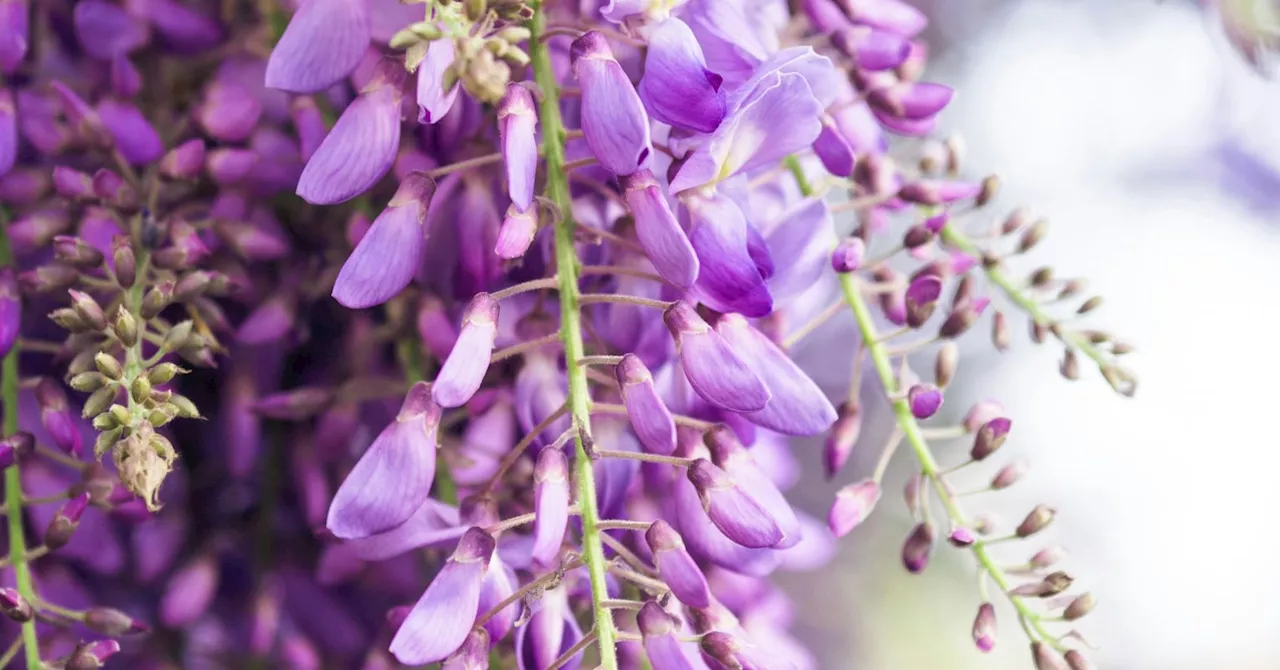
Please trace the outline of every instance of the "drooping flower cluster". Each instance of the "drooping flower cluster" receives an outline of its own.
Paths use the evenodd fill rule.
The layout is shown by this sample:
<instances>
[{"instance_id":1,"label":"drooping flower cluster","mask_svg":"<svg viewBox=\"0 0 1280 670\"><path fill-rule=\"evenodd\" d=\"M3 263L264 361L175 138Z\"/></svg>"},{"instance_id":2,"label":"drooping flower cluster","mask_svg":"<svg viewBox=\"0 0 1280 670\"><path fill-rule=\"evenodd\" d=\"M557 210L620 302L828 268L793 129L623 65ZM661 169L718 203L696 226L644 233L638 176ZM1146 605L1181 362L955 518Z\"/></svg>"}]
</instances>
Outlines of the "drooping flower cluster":
<instances>
[{"instance_id":1,"label":"drooping flower cluster","mask_svg":"<svg viewBox=\"0 0 1280 670\"><path fill-rule=\"evenodd\" d=\"M953 91L924 79L926 17L901 0L766 0L616 0L594 3L517 0L303 0L293 5L80 0L69 8L0 0L0 68L12 75L0 91L0 193L9 253L0 274L0 348L8 353L4 372L6 497L11 540L45 527L38 546L9 546L14 588L0 589L4 613L21 624L7 654L66 668L99 667L113 653L121 667L349 667L440 664L445 668L817 668L816 659L787 632L793 607L768 575L820 566L877 504L886 466L904 442L921 467L906 496L917 521L901 552L908 571L925 570L939 533L974 556L985 578L1006 592L1031 639L1037 668L1090 668L1072 637L1051 631L1051 618L1078 619L1093 607L1045 548L1015 575L994 557L993 543L1036 536L1056 514L1042 504L1009 532L960 509L956 481L992 461L1013 427L996 403L977 404L959 426L934 426L957 368L957 338L989 318L997 348L1009 345L1008 320L989 293L1030 316L1033 337L1063 344L1062 375L1075 379L1086 356L1117 391L1131 393L1135 379L1115 361L1130 347L1049 310L1071 304L1083 315L1100 304L1046 268L1015 279L1004 262L1038 244L1046 225L1019 211L974 238L998 184L961 177L959 143L931 138ZM830 358L854 371L849 397L835 404L787 352L825 322L851 314L861 338ZM863 377L889 399L897 429L870 477L845 473L864 420ZM825 524L792 508L785 495L802 467L822 461L828 476L847 478ZM995 607L984 601L972 629L980 650L995 644ZM968 461L944 468L929 440L967 441ZM825 454L792 453L788 437L826 435ZM994 471L989 489L1011 487L1026 469L1020 460ZM935 355L931 382L911 370L925 351ZM113 640L147 628L134 619L154 621L162 634Z\"/></svg>"}]
</instances>

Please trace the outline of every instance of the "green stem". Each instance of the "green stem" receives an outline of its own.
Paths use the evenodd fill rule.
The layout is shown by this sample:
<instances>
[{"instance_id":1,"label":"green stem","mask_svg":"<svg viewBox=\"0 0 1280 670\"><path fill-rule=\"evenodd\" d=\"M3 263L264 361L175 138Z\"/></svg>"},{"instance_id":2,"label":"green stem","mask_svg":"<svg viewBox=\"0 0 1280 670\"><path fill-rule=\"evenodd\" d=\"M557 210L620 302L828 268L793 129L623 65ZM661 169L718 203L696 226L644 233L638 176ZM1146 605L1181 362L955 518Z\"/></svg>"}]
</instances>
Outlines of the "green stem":
<instances>
[{"instance_id":1,"label":"green stem","mask_svg":"<svg viewBox=\"0 0 1280 670\"><path fill-rule=\"evenodd\" d=\"M411 385L424 380L420 349L420 345L416 338L410 337L404 337L397 342L397 353L405 372L406 378ZM458 504L457 486L452 476L447 462L442 451L438 451L434 484L437 499L448 504L454 505Z\"/></svg>"},{"instance_id":2,"label":"green stem","mask_svg":"<svg viewBox=\"0 0 1280 670\"><path fill-rule=\"evenodd\" d=\"M22 596L32 603L38 602L35 595L25 543L22 508L23 495L20 468L16 464L5 470L5 503L10 512L7 516L10 560L14 570L17 589ZM2 391L4 435L12 435L18 431L18 367L19 347L17 342L4 358L0 380ZM39 656L39 648L35 624L34 620L22 624L22 637L27 670L39 670L42 666ZM14 265L12 252L7 233L8 221L7 212L0 210L0 266L10 267Z\"/></svg>"},{"instance_id":3,"label":"green stem","mask_svg":"<svg viewBox=\"0 0 1280 670\"><path fill-rule=\"evenodd\" d=\"M1044 311L1040 303L1021 289L1016 282L1005 273L999 263L984 264L984 271L989 280L1003 291L1008 299L1019 307L1037 324L1049 328L1056 320ZM1085 336L1077 332L1065 328L1053 330L1054 334L1067 347L1079 350L1095 362L1103 370L1114 367L1107 353L1095 345ZM942 240L949 245L980 259L984 256L983 251L952 224L943 228L940 235Z\"/></svg>"},{"instance_id":4,"label":"green stem","mask_svg":"<svg viewBox=\"0 0 1280 670\"><path fill-rule=\"evenodd\" d=\"M590 436L590 398L586 369L579 362L585 354L580 318L578 276L580 263L577 255L565 161L565 133L560 114L559 90L548 50L542 38L548 28L544 8L540 2L529 24L532 35L529 44L531 61L536 81L543 94L540 110L543 138L547 195L563 215L555 226L555 251L557 275L560 281L561 329L568 382L568 404L576 434L575 438L576 456L574 464L582 522L582 555L590 577L595 629L597 633L601 669L613 670L617 669L616 634L612 612L602 604L609 599L606 580L606 561L598 527L599 515L594 477L594 463L587 453L583 438Z\"/></svg>"}]
</instances>

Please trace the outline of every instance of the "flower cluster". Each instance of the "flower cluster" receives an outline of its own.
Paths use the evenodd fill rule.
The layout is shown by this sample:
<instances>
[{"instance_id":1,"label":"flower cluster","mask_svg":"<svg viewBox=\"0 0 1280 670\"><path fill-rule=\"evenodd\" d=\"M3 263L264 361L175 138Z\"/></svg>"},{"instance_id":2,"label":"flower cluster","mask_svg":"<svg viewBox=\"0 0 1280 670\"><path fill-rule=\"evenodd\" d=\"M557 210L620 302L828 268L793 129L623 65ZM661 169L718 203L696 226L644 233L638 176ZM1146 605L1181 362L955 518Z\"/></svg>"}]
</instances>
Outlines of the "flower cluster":
<instances>
[{"instance_id":1,"label":"flower cluster","mask_svg":"<svg viewBox=\"0 0 1280 670\"><path fill-rule=\"evenodd\" d=\"M1078 634L1050 630L1091 610L1050 547L1011 567L995 556L1002 544L1036 536L1056 514L1042 504L1011 530L960 509L961 496L1011 487L1027 469L1021 460L997 466L979 492L959 483L995 459L1013 425L996 402L978 403L956 427L937 423L959 360L958 339L986 318L997 349L1010 346L1009 318L991 299L1029 317L1033 339L1062 345L1061 375L1074 380L1087 359L1118 392L1132 394L1136 379L1116 361L1131 347L1077 321L1101 303L1047 267L1016 277L1006 263L1040 243L1047 224L1020 210L991 224L997 181L963 177L959 141L933 138L953 90L924 80L926 16L898 0L652 0L571 3L548 0L309 0L281 3L79 0L72 5L0 0L0 215L0 298L6 507L12 588L0 588L0 609L17 624L0 666L22 654L28 669L118 667L488 667L817 668L815 657L787 632L794 606L768 578L774 571L815 569L876 506L887 465L905 442L921 468L906 496L917 522L901 552L907 570L924 571L939 534L977 559L983 601L972 629L979 650L996 644L992 583L1013 603L1039 668L1089 668ZM829 477L844 477L859 435L871 386L888 400L896 427L873 473L841 489L825 524L792 508L785 496L803 464L821 460ZM861 338L830 360L852 368L849 397L835 404L787 352L823 324L850 314ZM822 457L792 454L788 437L826 435ZM943 467L932 443L963 441L968 457ZM932 353L932 382L910 367Z\"/></svg>"}]
</instances>

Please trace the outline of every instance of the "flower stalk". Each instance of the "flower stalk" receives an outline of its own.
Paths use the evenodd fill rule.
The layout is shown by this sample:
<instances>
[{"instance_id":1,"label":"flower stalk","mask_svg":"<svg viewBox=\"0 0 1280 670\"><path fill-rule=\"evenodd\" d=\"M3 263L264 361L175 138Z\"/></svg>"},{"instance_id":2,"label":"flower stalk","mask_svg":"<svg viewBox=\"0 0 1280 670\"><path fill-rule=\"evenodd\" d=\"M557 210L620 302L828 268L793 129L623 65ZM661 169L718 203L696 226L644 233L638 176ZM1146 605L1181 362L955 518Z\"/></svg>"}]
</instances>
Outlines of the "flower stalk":
<instances>
[{"instance_id":1,"label":"flower stalk","mask_svg":"<svg viewBox=\"0 0 1280 670\"><path fill-rule=\"evenodd\" d=\"M616 634L611 610L604 604L609 598L606 580L607 563L601 542L593 460L588 456L586 441L591 435L589 386L585 368L579 362L585 355L580 318L578 274L580 263L575 245L575 226L571 214L571 203L565 166L565 133L561 117L558 87L548 48L542 38L548 29L544 4L539 2L528 25L532 35L528 46L536 82L544 94L540 103L547 196L562 213L554 228L555 259L559 284L561 315L560 332L562 336L568 384L568 408L575 431L574 441L576 456L573 467L578 489L578 501L582 522L582 556L589 575L593 614L600 658L600 667L609 670L617 669Z\"/></svg>"}]
</instances>

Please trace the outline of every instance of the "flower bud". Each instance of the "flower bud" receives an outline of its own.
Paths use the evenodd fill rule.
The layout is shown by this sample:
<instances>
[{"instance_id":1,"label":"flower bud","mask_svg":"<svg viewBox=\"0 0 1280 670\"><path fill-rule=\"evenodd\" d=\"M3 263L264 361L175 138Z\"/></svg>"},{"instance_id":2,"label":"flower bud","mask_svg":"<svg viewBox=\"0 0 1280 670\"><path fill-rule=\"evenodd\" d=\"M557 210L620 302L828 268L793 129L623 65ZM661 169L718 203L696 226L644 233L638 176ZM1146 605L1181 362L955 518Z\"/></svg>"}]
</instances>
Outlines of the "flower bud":
<instances>
[{"instance_id":1,"label":"flower bud","mask_svg":"<svg viewBox=\"0 0 1280 670\"><path fill-rule=\"evenodd\" d=\"M173 394L170 398L168 402L176 408L179 416L183 418L194 419L201 418L201 414L195 404L189 399L184 396L177 394Z\"/></svg>"},{"instance_id":2,"label":"flower bud","mask_svg":"<svg viewBox=\"0 0 1280 670\"><path fill-rule=\"evenodd\" d=\"M75 424L67 403L67 398L61 384L51 378L44 377L37 383L35 394L40 407L42 423L55 445L64 452L75 455L79 454L83 442L78 428Z\"/></svg>"},{"instance_id":3,"label":"flower bud","mask_svg":"<svg viewBox=\"0 0 1280 670\"><path fill-rule=\"evenodd\" d=\"M907 570L913 574L918 574L924 571L928 564L934 542L934 531L931 523L925 522L917 525L904 543L902 554L902 561Z\"/></svg>"},{"instance_id":4,"label":"flower bud","mask_svg":"<svg viewBox=\"0 0 1280 670\"><path fill-rule=\"evenodd\" d=\"M10 467L31 453L34 449L34 438L30 433L23 431L6 437L0 441L0 470Z\"/></svg>"},{"instance_id":5,"label":"flower bud","mask_svg":"<svg viewBox=\"0 0 1280 670\"><path fill-rule=\"evenodd\" d=\"M1008 350L1011 344L1012 336L1008 324L1006 315L1002 312L996 311L993 316L991 337L993 345L997 350L1002 352Z\"/></svg>"},{"instance_id":6,"label":"flower bud","mask_svg":"<svg viewBox=\"0 0 1280 670\"><path fill-rule=\"evenodd\" d=\"M110 380L117 381L121 379L123 375L123 369L118 360L113 356L105 352L99 352L94 357L94 363L100 373Z\"/></svg>"},{"instance_id":7,"label":"flower bud","mask_svg":"<svg viewBox=\"0 0 1280 670\"><path fill-rule=\"evenodd\" d=\"M859 436L862 422L862 414L859 404L851 402L846 402L840 406L837 420L832 426L825 442L824 449L824 465L826 476L831 479L842 467L852 452Z\"/></svg>"},{"instance_id":8,"label":"flower bud","mask_svg":"<svg viewBox=\"0 0 1280 670\"><path fill-rule=\"evenodd\" d=\"M132 347L137 344L138 338L138 330L136 318L122 305L118 310L116 318L113 324L113 331L122 344L126 347Z\"/></svg>"},{"instance_id":9,"label":"flower bud","mask_svg":"<svg viewBox=\"0 0 1280 670\"><path fill-rule=\"evenodd\" d=\"M89 501L89 493L82 493L63 504L49 524L45 532L43 541L50 551L54 551L66 545L76 530Z\"/></svg>"},{"instance_id":10,"label":"flower bud","mask_svg":"<svg viewBox=\"0 0 1280 670\"><path fill-rule=\"evenodd\" d=\"M160 173L169 179L189 181L195 180L203 170L205 159L205 143L203 139L197 138L188 141L170 150L160 161Z\"/></svg>"},{"instance_id":11,"label":"flower bud","mask_svg":"<svg viewBox=\"0 0 1280 670\"><path fill-rule=\"evenodd\" d=\"M147 377L139 374L134 380L130 386L130 394L134 402L141 404L145 402L151 395L152 387Z\"/></svg>"},{"instance_id":12,"label":"flower bud","mask_svg":"<svg viewBox=\"0 0 1280 670\"><path fill-rule=\"evenodd\" d=\"M166 280L148 290L144 296L140 312L141 317L148 320L155 317L172 302L175 285L172 281Z\"/></svg>"},{"instance_id":13,"label":"flower bud","mask_svg":"<svg viewBox=\"0 0 1280 670\"><path fill-rule=\"evenodd\" d=\"M1042 550L1033 555L1029 562L1032 568L1039 569L1050 567L1058 563L1064 558L1066 553L1063 548L1057 546L1053 546Z\"/></svg>"},{"instance_id":14,"label":"flower bud","mask_svg":"<svg viewBox=\"0 0 1280 670\"><path fill-rule=\"evenodd\" d=\"M842 537L851 532L871 514L881 495L881 488L877 482L868 479L843 487L837 494L828 515L828 527L835 536Z\"/></svg>"},{"instance_id":15,"label":"flower bud","mask_svg":"<svg viewBox=\"0 0 1280 670\"><path fill-rule=\"evenodd\" d=\"M55 166L52 171L52 181L55 191L62 197L73 200L85 200L93 198L93 181L89 174L64 166Z\"/></svg>"},{"instance_id":16,"label":"flower bud","mask_svg":"<svg viewBox=\"0 0 1280 670\"><path fill-rule=\"evenodd\" d=\"M104 168L98 170L92 178L94 193L105 204L115 209L128 212L135 211L139 206L138 193L125 180L113 171Z\"/></svg>"},{"instance_id":17,"label":"flower bud","mask_svg":"<svg viewBox=\"0 0 1280 670\"><path fill-rule=\"evenodd\" d=\"M978 429L970 455L973 460L982 461L997 451L1005 442L1011 427L1011 420L1005 417L996 417L988 421Z\"/></svg>"},{"instance_id":18,"label":"flower bud","mask_svg":"<svg viewBox=\"0 0 1280 670\"><path fill-rule=\"evenodd\" d=\"M697 459L688 469L687 475L697 492L703 508L712 522L727 538L740 545L750 548L774 547L784 540L784 533L777 520L766 508L734 480L728 473L705 459Z\"/></svg>"},{"instance_id":19,"label":"flower bud","mask_svg":"<svg viewBox=\"0 0 1280 670\"><path fill-rule=\"evenodd\" d=\"M41 293L54 291L68 288L75 283L79 277L79 273L76 269L62 265L44 265L33 270L22 273L18 279L23 290L27 292Z\"/></svg>"},{"instance_id":20,"label":"flower bud","mask_svg":"<svg viewBox=\"0 0 1280 670\"><path fill-rule=\"evenodd\" d=\"M991 488L994 490L1000 490L1008 488L1018 482L1029 471L1029 463L1024 459L1019 459L1000 469L993 478L991 482Z\"/></svg>"},{"instance_id":21,"label":"flower bud","mask_svg":"<svg viewBox=\"0 0 1280 670\"><path fill-rule=\"evenodd\" d=\"M660 577L668 586L677 599L691 608L704 608L710 606L711 598L709 588L704 574L687 550L680 534L669 524L662 520L655 520L644 534Z\"/></svg>"},{"instance_id":22,"label":"flower bud","mask_svg":"<svg viewBox=\"0 0 1280 670\"><path fill-rule=\"evenodd\" d=\"M963 526L957 526L952 529L948 536L948 542L953 546L959 548L963 548L971 546L976 542L977 538L972 530Z\"/></svg>"},{"instance_id":23,"label":"flower bud","mask_svg":"<svg viewBox=\"0 0 1280 670\"><path fill-rule=\"evenodd\" d=\"M180 279L173 290L173 300L177 302L188 302L208 292L214 281L214 274L200 269L189 273Z\"/></svg>"},{"instance_id":24,"label":"flower bud","mask_svg":"<svg viewBox=\"0 0 1280 670\"><path fill-rule=\"evenodd\" d=\"M116 444L123 432L123 428L114 428L100 433L95 441L94 448L95 459L100 459Z\"/></svg>"},{"instance_id":25,"label":"flower bud","mask_svg":"<svg viewBox=\"0 0 1280 670\"><path fill-rule=\"evenodd\" d=\"M981 605L973 623L972 636L975 644L979 650L985 653L990 651L995 647L997 631L997 624L995 608L991 603L987 602Z\"/></svg>"},{"instance_id":26,"label":"flower bud","mask_svg":"<svg viewBox=\"0 0 1280 670\"><path fill-rule=\"evenodd\" d=\"M150 369L147 375L148 380L153 386L165 384L169 382L179 374L186 374L188 371L172 363L164 362Z\"/></svg>"},{"instance_id":27,"label":"flower bud","mask_svg":"<svg viewBox=\"0 0 1280 670\"><path fill-rule=\"evenodd\" d=\"M908 391L907 398L910 409L914 417L921 420L930 418L938 411L943 403L943 394L937 387L930 384L915 384Z\"/></svg>"},{"instance_id":28,"label":"flower bud","mask_svg":"<svg viewBox=\"0 0 1280 670\"><path fill-rule=\"evenodd\" d=\"M24 623L30 621L34 618L34 611L30 603L14 588L0 588L0 608L8 618L19 623Z\"/></svg>"},{"instance_id":29,"label":"flower bud","mask_svg":"<svg viewBox=\"0 0 1280 670\"><path fill-rule=\"evenodd\" d=\"M183 349L191 338L194 325L191 320L184 320L171 327L164 337L161 344L161 350L168 352L175 351Z\"/></svg>"},{"instance_id":30,"label":"flower bud","mask_svg":"<svg viewBox=\"0 0 1280 670\"><path fill-rule=\"evenodd\" d=\"M118 236L113 239L113 264L116 281L121 288L128 289L134 285L137 279L137 268L136 259L131 242L127 237Z\"/></svg>"},{"instance_id":31,"label":"flower bud","mask_svg":"<svg viewBox=\"0 0 1280 670\"><path fill-rule=\"evenodd\" d=\"M90 327L74 309L69 308L60 308L55 310L49 314L49 318L60 327L72 333L81 333L89 331Z\"/></svg>"},{"instance_id":32,"label":"flower bud","mask_svg":"<svg viewBox=\"0 0 1280 670\"><path fill-rule=\"evenodd\" d=\"M534 492L535 506L534 543L530 551L535 564L542 566L554 566L564 540L567 526L570 497L569 482L569 467L564 452L559 449L547 448L538 453L534 474Z\"/></svg>"},{"instance_id":33,"label":"flower bud","mask_svg":"<svg viewBox=\"0 0 1280 670\"><path fill-rule=\"evenodd\" d=\"M111 637L146 633L150 632L150 627L119 610L107 607L94 606L86 611L84 621L86 627L98 633Z\"/></svg>"},{"instance_id":34,"label":"flower bud","mask_svg":"<svg viewBox=\"0 0 1280 670\"><path fill-rule=\"evenodd\" d=\"M1091 593L1085 593L1072 601L1064 610L1063 617L1068 621L1075 621L1087 615L1093 610L1096 605L1096 601L1094 597Z\"/></svg>"},{"instance_id":35,"label":"flower bud","mask_svg":"<svg viewBox=\"0 0 1280 670\"><path fill-rule=\"evenodd\" d=\"M93 392L86 401L83 406L82 415L85 418L90 419L108 410L117 395L117 389L114 387L106 387Z\"/></svg>"},{"instance_id":36,"label":"flower bud","mask_svg":"<svg viewBox=\"0 0 1280 670\"><path fill-rule=\"evenodd\" d=\"M1047 643L1040 641L1032 642L1031 648L1036 670L1070 670L1069 666L1066 665L1064 659Z\"/></svg>"},{"instance_id":37,"label":"flower bud","mask_svg":"<svg viewBox=\"0 0 1280 670\"><path fill-rule=\"evenodd\" d=\"M287 420L300 420L308 418L324 410L333 401L334 393L332 389L321 387L302 387L293 390L274 394L263 397L254 404L253 410L259 414L269 418Z\"/></svg>"},{"instance_id":38,"label":"flower bud","mask_svg":"<svg viewBox=\"0 0 1280 670\"><path fill-rule=\"evenodd\" d=\"M1047 235L1048 229L1048 221L1044 219L1039 219L1024 231L1019 241L1017 249L1019 253L1024 253L1035 247Z\"/></svg>"},{"instance_id":39,"label":"flower bud","mask_svg":"<svg viewBox=\"0 0 1280 670\"><path fill-rule=\"evenodd\" d=\"M1085 657L1082 652L1073 649L1065 652L1065 659L1070 670L1095 670L1095 665Z\"/></svg>"},{"instance_id":40,"label":"flower bud","mask_svg":"<svg viewBox=\"0 0 1280 670\"><path fill-rule=\"evenodd\" d=\"M1032 536L1047 527L1053 520L1056 514L1054 509L1042 504L1035 507L1022 522L1015 531L1018 537L1024 538Z\"/></svg>"},{"instance_id":41,"label":"flower bud","mask_svg":"<svg viewBox=\"0 0 1280 670\"><path fill-rule=\"evenodd\" d=\"M937 276L929 275L924 275L912 281L904 295L906 311L906 324L912 328L920 328L934 312L942 290L942 282Z\"/></svg>"},{"instance_id":42,"label":"flower bud","mask_svg":"<svg viewBox=\"0 0 1280 670\"><path fill-rule=\"evenodd\" d=\"M865 242L861 239L856 237L849 237L840 241L833 253L831 259L831 266L836 272L841 274L855 272L860 268L865 256L866 250Z\"/></svg>"},{"instance_id":43,"label":"flower bud","mask_svg":"<svg viewBox=\"0 0 1280 670\"><path fill-rule=\"evenodd\" d=\"M109 658L120 651L120 646L117 641L108 639L81 644L71 655L66 662L65 670L95 670L103 667Z\"/></svg>"},{"instance_id":44,"label":"flower bud","mask_svg":"<svg viewBox=\"0 0 1280 670\"><path fill-rule=\"evenodd\" d=\"M615 368L615 375L630 424L645 450L657 454L669 455L675 452L677 435L675 423L654 382L652 375L640 358L633 354L626 354Z\"/></svg>"},{"instance_id":45,"label":"flower bud","mask_svg":"<svg viewBox=\"0 0 1280 670\"><path fill-rule=\"evenodd\" d=\"M945 388L954 377L958 364L958 346L952 341L945 341L939 349L936 356L934 368L935 384L941 388Z\"/></svg>"},{"instance_id":46,"label":"flower bud","mask_svg":"<svg viewBox=\"0 0 1280 670\"><path fill-rule=\"evenodd\" d=\"M104 257L101 251L77 237L62 235L54 237L53 244L55 258L59 261L80 268L89 268L99 266L103 261Z\"/></svg>"},{"instance_id":47,"label":"flower bud","mask_svg":"<svg viewBox=\"0 0 1280 670\"><path fill-rule=\"evenodd\" d=\"M946 318L939 330L939 336L945 339L952 339L958 337L967 331L977 320L980 313L969 304L953 310Z\"/></svg>"},{"instance_id":48,"label":"flower bud","mask_svg":"<svg viewBox=\"0 0 1280 670\"><path fill-rule=\"evenodd\" d=\"M1074 349L1066 349L1062 360L1059 367L1060 374L1067 380L1073 381L1079 379L1079 363Z\"/></svg>"},{"instance_id":49,"label":"flower bud","mask_svg":"<svg viewBox=\"0 0 1280 670\"><path fill-rule=\"evenodd\" d=\"M99 372L90 372L80 373L72 377L69 382L70 387L78 392L90 393L105 387L108 383L107 377Z\"/></svg>"}]
</instances>

